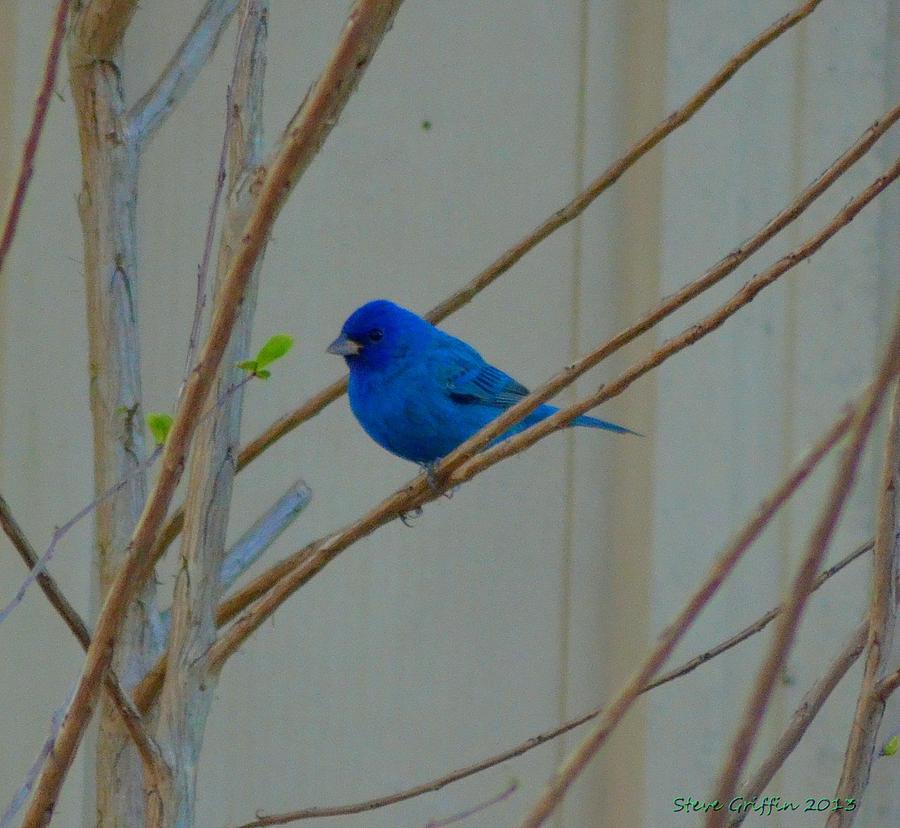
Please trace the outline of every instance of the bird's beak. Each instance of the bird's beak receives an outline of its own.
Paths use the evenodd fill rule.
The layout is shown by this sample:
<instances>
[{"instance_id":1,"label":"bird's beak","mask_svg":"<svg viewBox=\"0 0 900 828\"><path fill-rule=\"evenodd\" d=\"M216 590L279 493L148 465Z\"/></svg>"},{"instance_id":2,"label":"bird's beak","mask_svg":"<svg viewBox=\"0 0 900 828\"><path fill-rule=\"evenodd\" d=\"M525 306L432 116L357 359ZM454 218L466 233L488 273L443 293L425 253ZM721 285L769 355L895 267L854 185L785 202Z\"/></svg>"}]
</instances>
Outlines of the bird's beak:
<instances>
[{"instance_id":1,"label":"bird's beak","mask_svg":"<svg viewBox=\"0 0 900 828\"><path fill-rule=\"evenodd\" d=\"M363 347L357 342L349 338L346 335L342 334L330 344L326 350L327 353L336 355L347 356L359 354Z\"/></svg>"}]
</instances>

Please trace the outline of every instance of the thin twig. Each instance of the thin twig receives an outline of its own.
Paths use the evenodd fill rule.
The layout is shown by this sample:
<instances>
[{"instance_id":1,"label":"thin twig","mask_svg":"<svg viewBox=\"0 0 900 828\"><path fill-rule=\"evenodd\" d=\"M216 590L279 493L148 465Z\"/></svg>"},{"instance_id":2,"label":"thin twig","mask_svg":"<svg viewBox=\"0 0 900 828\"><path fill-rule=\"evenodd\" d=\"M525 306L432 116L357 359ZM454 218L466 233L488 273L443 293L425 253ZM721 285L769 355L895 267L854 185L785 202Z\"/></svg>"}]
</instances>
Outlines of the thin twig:
<instances>
[{"instance_id":1,"label":"thin twig","mask_svg":"<svg viewBox=\"0 0 900 828\"><path fill-rule=\"evenodd\" d=\"M565 206L555 212L515 245L507 250L467 284L430 310L425 316L433 324L441 321L468 303L556 230L575 219L598 197L609 188L631 167L666 137L690 120L740 68L778 37L811 13L822 0L804 4L778 20L750 41L729 59L682 105L659 122L607 168L584 190ZM347 378L343 377L323 389L291 412L278 419L256 438L246 445L239 456L238 471L246 466L282 437L319 413L347 390ZM895 109L863 135L859 142L845 154L846 166L826 172L818 181L824 185L804 203L800 199L794 215L771 230L773 235L800 213L839 175L864 153L897 118L900 113ZM624 344L648 329L671 311L665 311L657 318L650 314L622 333ZM166 528L165 537L173 537L179 531L177 514ZM679 307L691 297L687 295L671 309ZM760 240L753 249L758 249L770 236ZM722 261L724 265L737 251ZM777 216L769 225L778 224Z\"/></svg>"},{"instance_id":2,"label":"thin twig","mask_svg":"<svg viewBox=\"0 0 900 828\"><path fill-rule=\"evenodd\" d=\"M879 682L877 686L877 693L882 700L886 701L890 696L894 692L900 687L900 667Z\"/></svg>"},{"instance_id":3,"label":"thin twig","mask_svg":"<svg viewBox=\"0 0 900 828\"><path fill-rule=\"evenodd\" d=\"M539 404L571 383L606 345L566 368L486 426L442 460L432 472L440 485L422 475L398 490L366 514L337 532L313 542L276 565L223 604L220 613L231 612L251 595L261 595L216 642L210 655L212 660L223 663L252 632L292 594L349 546L399 516L435 499L445 490L465 482L492 465L527 448L551 432L562 428L575 417L623 392L633 381L716 329L755 298L758 293L816 251L900 175L899 159L891 168L845 205L828 224L769 268L750 279L734 296L712 313L635 364L615 381L520 433L473 457L474 451L524 417Z\"/></svg>"},{"instance_id":4,"label":"thin twig","mask_svg":"<svg viewBox=\"0 0 900 828\"><path fill-rule=\"evenodd\" d=\"M744 802L754 801L762 792L793 751L832 692L862 652L865 646L868 627L868 620L860 624L844 648L831 664L826 672L805 694L786 728L767 757L752 776L742 791L741 797ZM729 824L729 828L737 828L747 816L748 812L743 809Z\"/></svg>"},{"instance_id":5,"label":"thin twig","mask_svg":"<svg viewBox=\"0 0 900 828\"><path fill-rule=\"evenodd\" d=\"M87 625L65 596L55 580L47 573L39 570L39 560L36 552L12 514L5 499L0 495L0 525L24 562L32 572L39 571L37 579L45 595L69 628L84 650L88 648L91 638ZM145 772L145 782L149 796L158 795L162 783L168 773L167 766L156 743L147 731L142 716L128 695L122 688L117 676L110 669L104 680L105 687L139 752ZM54 736L58 729L58 725L53 730Z\"/></svg>"},{"instance_id":6,"label":"thin twig","mask_svg":"<svg viewBox=\"0 0 900 828\"><path fill-rule=\"evenodd\" d=\"M0 272L1 272L15 236L24 203L34 171L35 160L55 84L70 4L70 0L59 0L53 21L50 41L45 62L43 80L36 100L29 133L24 145L17 179L0 239Z\"/></svg>"},{"instance_id":7,"label":"thin twig","mask_svg":"<svg viewBox=\"0 0 900 828\"><path fill-rule=\"evenodd\" d=\"M42 555L36 559L28 575L19 587L15 595L0 612L0 622L1 624L22 601L31 584L40 580L48 565L54 557L60 541L77 524L133 480L150 468L161 453L162 448L158 446L153 453L137 464L131 472L85 506L60 526L55 528L49 545Z\"/></svg>"},{"instance_id":8,"label":"thin twig","mask_svg":"<svg viewBox=\"0 0 900 828\"><path fill-rule=\"evenodd\" d=\"M215 50L222 34L238 6L239 0L207 0L192 27L161 74L146 93L134 104L128 115L131 132L140 143L145 143L155 132L187 92Z\"/></svg>"},{"instance_id":9,"label":"thin twig","mask_svg":"<svg viewBox=\"0 0 900 828\"><path fill-rule=\"evenodd\" d=\"M185 361L185 375L182 381L182 390L192 367L199 337L202 318L207 299L206 285L219 208L226 178L226 167L233 116L232 88L230 84L226 94L226 111L225 126L218 164L213 196L211 201L202 257L197 271L195 304Z\"/></svg>"},{"instance_id":10,"label":"thin twig","mask_svg":"<svg viewBox=\"0 0 900 828\"><path fill-rule=\"evenodd\" d=\"M695 657L677 669L662 674L647 685L645 689L651 689L690 672L709 660L732 648L743 641L761 631L785 609L783 603L772 609L738 633L707 651ZM813 587L813 592L817 591L824 583L854 561L873 548L873 541L870 540L860 546L819 575Z\"/></svg>"},{"instance_id":11,"label":"thin twig","mask_svg":"<svg viewBox=\"0 0 900 828\"><path fill-rule=\"evenodd\" d=\"M445 828L448 826L464 820L493 806L503 801L508 798L518 789L519 785L517 781L512 781L504 791L485 801L462 811L445 818L437 820L431 820L426 824L425 828Z\"/></svg>"},{"instance_id":12,"label":"thin twig","mask_svg":"<svg viewBox=\"0 0 900 828\"><path fill-rule=\"evenodd\" d=\"M389 795L344 805L303 809L281 814L258 815L256 821L244 824L237 828L251 828L262 825L279 825L314 818L357 814L385 807L432 792L515 758L596 718L605 709L601 705L552 729L542 732L507 750L414 787ZM738 633L650 682L641 689L641 695L687 674L761 631L780 613L782 606L774 608ZM872 547L871 541L860 546L822 574L817 582L815 590Z\"/></svg>"},{"instance_id":13,"label":"thin twig","mask_svg":"<svg viewBox=\"0 0 900 828\"><path fill-rule=\"evenodd\" d=\"M713 798L721 802L730 801L743 768L754 745L773 690L793 643L817 573L828 547L841 512L855 480L864 447L883 399L900 368L900 312L898 312L888 346L877 370L875 380L855 413L849 442L841 454L839 465L827 498L808 540L806 551L788 592L789 598L785 610L779 618L768 652L754 682L739 726L716 784ZM727 813L711 811L706 818L707 828L722 828L727 818Z\"/></svg>"},{"instance_id":14,"label":"thin twig","mask_svg":"<svg viewBox=\"0 0 900 828\"><path fill-rule=\"evenodd\" d=\"M21 785L0 818L0 828L11 828L12 821L28 797L52 748L66 709L70 701L74 688L73 684L66 700L53 714L51 718L50 733L34 761L30 767Z\"/></svg>"},{"instance_id":15,"label":"thin twig","mask_svg":"<svg viewBox=\"0 0 900 828\"><path fill-rule=\"evenodd\" d=\"M31 572L37 572L35 576L44 594L84 649L90 644L90 633L83 620L62 592L52 577L39 566L39 557L14 518L5 499L0 494L0 526L6 534L24 562Z\"/></svg>"},{"instance_id":16,"label":"thin twig","mask_svg":"<svg viewBox=\"0 0 900 828\"><path fill-rule=\"evenodd\" d=\"M880 692L879 681L887 671L895 630L897 606L896 601L896 583L900 561L900 541L897 534L898 509L898 490L900 486L900 383L895 390L885 449L876 517L876 530L873 557L873 572L865 666L853 722L850 731L840 780L834 797L842 801L853 799L860 803L865 793L875 752L876 739L885 709L885 700ZM830 814L827 823L828 828L847 828L854 823L857 808L849 812L835 811ZM900 351L894 357L900 361Z\"/></svg>"},{"instance_id":17,"label":"thin twig","mask_svg":"<svg viewBox=\"0 0 900 828\"><path fill-rule=\"evenodd\" d=\"M160 473L134 530L128 554L106 596L76 691L23 821L23 828L37 828L50 820L63 782L94 709L101 678L109 666L114 643L132 598L152 574L155 558L150 554L181 476L202 405L209 391L236 318L248 279L287 197L324 142L388 28L401 0L357 0L326 68L290 124L275 152L257 174L258 197L215 304L209 332L195 370L191 374L164 448Z\"/></svg>"}]
</instances>

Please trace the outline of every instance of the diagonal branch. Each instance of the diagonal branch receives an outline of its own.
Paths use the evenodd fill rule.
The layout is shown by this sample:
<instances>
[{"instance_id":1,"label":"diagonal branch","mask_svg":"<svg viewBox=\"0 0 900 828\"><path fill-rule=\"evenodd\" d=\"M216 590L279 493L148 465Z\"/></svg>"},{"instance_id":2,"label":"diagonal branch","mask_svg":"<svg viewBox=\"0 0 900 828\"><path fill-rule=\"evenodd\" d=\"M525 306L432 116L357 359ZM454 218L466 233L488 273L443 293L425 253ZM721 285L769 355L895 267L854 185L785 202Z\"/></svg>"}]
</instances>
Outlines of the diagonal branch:
<instances>
[{"instance_id":1,"label":"diagonal branch","mask_svg":"<svg viewBox=\"0 0 900 828\"><path fill-rule=\"evenodd\" d=\"M349 804L336 806L308 808L280 814L260 815L252 822L243 824L237 828L257 828L261 826L281 825L308 819L356 814L385 807L435 791L517 757L584 724L600 715L604 708L600 706L553 729L540 733L517 745L500 753L417 786L389 795ZM687 674L761 631L782 611L782 605L774 608L738 633L655 679L642 688L641 695ZM866 542L819 576L814 591L852 562L872 548L872 542Z\"/></svg>"},{"instance_id":2,"label":"diagonal branch","mask_svg":"<svg viewBox=\"0 0 900 828\"><path fill-rule=\"evenodd\" d=\"M214 52L221 36L238 6L239 0L207 0L192 27L158 78L142 97L134 104L128 115L129 129L139 143L146 143L185 95Z\"/></svg>"},{"instance_id":3,"label":"diagonal branch","mask_svg":"<svg viewBox=\"0 0 900 828\"><path fill-rule=\"evenodd\" d=\"M162 785L168 774L168 768L156 743L147 731L141 714L121 685L113 671L108 671L104 681L104 686L137 748L143 767L148 796L158 798ZM84 650L88 649L91 639L87 626L49 573L43 572L36 577L38 582L51 604L69 628ZM40 559L12 514L5 499L0 495L0 525L28 568L33 570Z\"/></svg>"},{"instance_id":4,"label":"diagonal branch","mask_svg":"<svg viewBox=\"0 0 900 828\"><path fill-rule=\"evenodd\" d=\"M607 346L602 346L566 368L498 417L444 458L432 471L440 486L422 475L395 492L372 510L336 533L313 542L284 560L225 603L234 608L250 595L264 592L215 644L210 656L213 662L223 663L260 624L297 589L321 570L346 548L397 517L439 497L442 491L465 482L492 465L527 448L551 432L562 428L574 418L621 393L634 381L672 356L712 332L755 298L758 293L815 252L900 175L900 158L892 167L844 206L828 224L766 270L750 279L734 296L712 313L674 338L634 365L614 382L520 433L474 456L481 447L519 421L540 404L567 386L592 365Z\"/></svg>"},{"instance_id":5,"label":"diagonal branch","mask_svg":"<svg viewBox=\"0 0 900 828\"><path fill-rule=\"evenodd\" d=\"M834 660L826 672L805 694L786 728L772 750L747 783L741 795L744 802L755 800L763 791L800 741L808 728L834 689L859 657L865 647L868 625L868 621L864 621L856 630L844 648ZM729 828L737 828L747 816L748 812L744 810L729 823Z\"/></svg>"},{"instance_id":6,"label":"diagonal branch","mask_svg":"<svg viewBox=\"0 0 900 828\"><path fill-rule=\"evenodd\" d=\"M234 544L225 557L221 570L220 577L222 590L226 591L231 588L240 576L244 574L294 521L310 502L313 492L302 479L292 484L270 509L260 516Z\"/></svg>"},{"instance_id":7,"label":"diagonal branch","mask_svg":"<svg viewBox=\"0 0 900 828\"><path fill-rule=\"evenodd\" d=\"M55 84L71 0L59 0L54 17L51 38L45 63L43 79L35 104L31 126L23 148L19 171L0 240L0 270L1 272L16 233L22 209L33 174L35 160Z\"/></svg>"},{"instance_id":8,"label":"diagonal branch","mask_svg":"<svg viewBox=\"0 0 900 828\"><path fill-rule=\"evenodd\" d=\"M104 603L73 699L23 821L24 828L36 828L50 820L60 790L95 705L99 683L109 665L113 646L124 616L138 589L149 580L155 559L151 553L182 472L199 415L224 352L250 275L284 202L330 132L395 15L401 0L357 0L326 68L306 100L292 120L271 158L254 176L253 187L259 195L216 302L208 335L196 366L187 383L164 448L160 472L132 536L128 554Z\"/></svg>"},{"instance_id":9,"label":"diagonal branch","mask_svg":"<svg viewBox=\"0 0 900 828\"><path fill-rule=\"evenodd\" d=\"M824 506L810 535L804 557L788 591L790 597L785 611L779 619L766 657L754 683L741 721L716 785L714 798L721 802L730 801L740 775L754 744L773 689L793 643L817 573L828 547L841 512L855 480L863 450L881 404L900 368L900 309L898 309L894 327L884 356L878 368L875 381L854 416L850 440L841 455L839 466ZM706 822L708 828L724 826L727 815L722 811L709 813Z\"/></svg>"},{"instance_id":10,"label":"diagonal branch","mask_svg":"<svg viewBox=\"0 0 900 828\"><path fill-rule=\"evenodd\" d=\"M656 324L723 279L802 213L876 143L900 118L900 104L868 127L858 139L789 204L750 238L710 268L697 279L689 283L638 320L605 343L597 358L598 363L652 328ZM260 435L245 446L239 453L237 471L242 470L281 438L300 425L318 414L345 391L347 381L345 376L319 392L293 411L277 420ZM165 550L183 527L183 510L179 509L172 515L161 533L160 544ZM434 309L428 316L434 322L455 310L451 297ZM481 275L454 296L467 294L470 288L481 280ZM278 577L291 567L278 569Z\"/></svg>"},{"instance_id":11,"label":"diagonal branch","mask_svg":"<svg viewBox=\"0 0 900 828\"><path fill-rule=\"evenodd\" d=\"M895 391L885 450L876 521L876 532L873 559L873 575L865 667L840 779L835 796L844 801L851 798L861 802L867 786L878 731L885 709L885 699L878 684L891 667L888 662L895 630L897 606L896 584L900 565L900 538L897 534L900 505L898 501L900 485L900 384ZM836 811L828 817L827 828L842 828L852 825L858 808L850 812ZM894 356L900 360L900 352Z\"/></svg>"}]
</instances>

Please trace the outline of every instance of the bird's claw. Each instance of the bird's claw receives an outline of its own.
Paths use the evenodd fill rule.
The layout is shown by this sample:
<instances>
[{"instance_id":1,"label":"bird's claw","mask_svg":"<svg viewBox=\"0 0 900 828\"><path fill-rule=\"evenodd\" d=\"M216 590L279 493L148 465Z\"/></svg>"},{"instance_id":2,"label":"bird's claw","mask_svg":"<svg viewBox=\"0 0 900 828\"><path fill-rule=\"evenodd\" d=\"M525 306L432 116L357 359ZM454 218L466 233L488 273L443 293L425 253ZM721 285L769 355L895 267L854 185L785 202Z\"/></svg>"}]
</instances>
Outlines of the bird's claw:
<instances>
[{"instance_id":1,"label":"bird's claw","mask_svg":"<svg viewBox=\"0 0 900 828\"><path fill-rule=\"evenodd\" d=\"M404 525L409 528L413 528L415 520L419 518L422 514L424 509L420 506L408 512L400 512L399 517Z\"/></svg>"},{"instance_id":2,"label":"bird's claw","mask_svg":"<svg viewBox=\"0 0 900 828\"><path fill-rule=\"evenodd\" d=\"M440 493L440 483L435 471L437 462L427 463L422 464L422 468L426 476L426 480L430 488L434 494Z\"/></svg>"}]
</instances>

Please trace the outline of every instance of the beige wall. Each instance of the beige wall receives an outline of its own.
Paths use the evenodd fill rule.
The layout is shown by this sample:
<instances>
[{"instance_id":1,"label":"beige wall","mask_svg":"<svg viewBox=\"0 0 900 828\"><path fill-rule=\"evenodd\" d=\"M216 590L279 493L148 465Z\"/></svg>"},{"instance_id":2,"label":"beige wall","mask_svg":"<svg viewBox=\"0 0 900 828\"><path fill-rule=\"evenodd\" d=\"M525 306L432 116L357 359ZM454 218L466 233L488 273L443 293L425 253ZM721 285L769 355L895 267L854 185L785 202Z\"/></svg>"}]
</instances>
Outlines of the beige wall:
<instances>
[{"instance_id":1,"label":"beige wall","mask_svg":"<svg viewBox=\"0 0 900 828\"><path fill-rule=\"evenodd\" d=\"M897 272L897 193L892 194L725 328L604 408L603 413L648 434L641 441L590 432L554 437L427 509L413 530L394 524L357 545L286 605L227 667L211 717L201 775L200 825L223 826L265 811L363 798L399 789L496 752L608 697L734 527L865 379L884 334ZM406 5L339 126L280 217L263 269L256 340L283 329L298 337L300 351L248 395L244 434L249 437L340 373L324 350L346 314L365 299L385 295L423 311L460 285L560 205L755 33L790 6L787 2L572 0L566 2L422 0ZM527 384L535 384L702 270L770 217L896 98L896 5L886 0L824 4L811 20L757 59L687 127L633 170L577 223L559 232L446 325ZM0 285L0 487L37 545L91 496L80 241L74 202L79 176L69 101L54 100L21 235ZM221 131L232 35L148 151L142 173L140 298L146 407L165 410L177 389ZM762 648L756 641L646 701L576 787L558 827L667 825L674 795L705 796ZM300 473L314 487L314 503L272 551L272 560L347 521L416 471L367 441L342 400L238 478L232 528L235 536ZM79 649L36 591L2 628L0 806L10 800L79 668ZM274 1L271 14L266 123L274 135L316 75L339 29L347 3ZM680 653L690 656L774 604L799 553L817 501L804 494L700 621ZM386 812L330 821L334 826L419 826L494 795L515 775L521 792L465 825L511 826L579 733L495 770ZM0 181L7 181L28 122L50 11L7 0L0 4ZM816 599L765 732L771 738L857 618L865 598L864 568ZM832 795L856 682L853 677L770 792L787 798ZM126 87L135 95L153 78L190 23L199 3L142 3L127 43ZM706 302L707 306L813 229L897 153L894 135L789 232ZM67 538L52 571L85 614L90 602L89 528ZM875 455L870 456L833 550L836 556L870 534ZM90 785L81 762L67 784L59 825L91 824ZM866 827L900 823L889 776L877 765ZM643 340L578 384L583 392L605 381L652 344ZM0 543L0 603L23 576L4 538ZM694 317L681 313L662 329L666 337Z\"/></svg>"}]
</instances>

